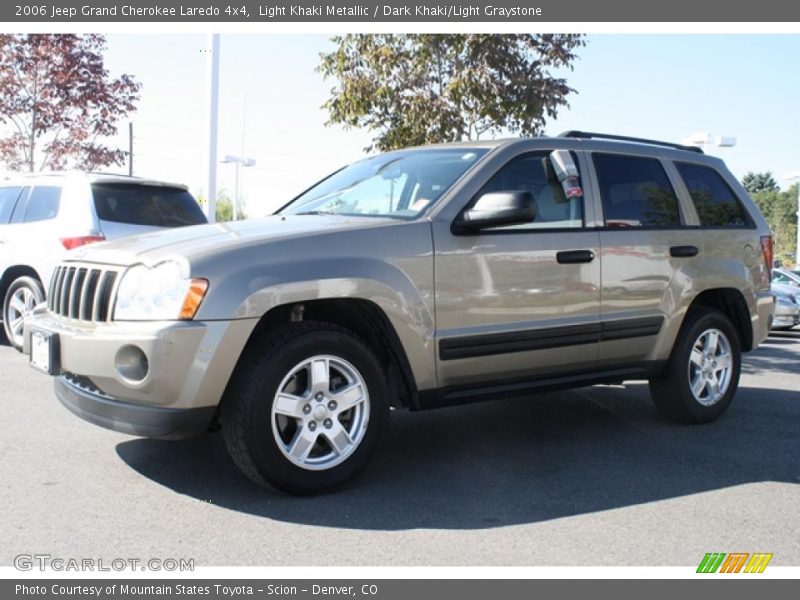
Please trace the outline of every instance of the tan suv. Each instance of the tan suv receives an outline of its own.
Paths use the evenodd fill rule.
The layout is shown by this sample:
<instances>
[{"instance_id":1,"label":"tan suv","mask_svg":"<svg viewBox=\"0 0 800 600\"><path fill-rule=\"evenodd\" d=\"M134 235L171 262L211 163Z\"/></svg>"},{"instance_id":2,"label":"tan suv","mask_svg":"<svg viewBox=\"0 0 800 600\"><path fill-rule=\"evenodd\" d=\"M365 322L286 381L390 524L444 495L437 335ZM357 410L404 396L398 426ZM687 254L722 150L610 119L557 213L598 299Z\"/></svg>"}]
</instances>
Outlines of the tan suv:
<instances>
[{"instance_id":1,"label":"tan suv","mask_svg":"<svg viewBox=\"0 0 800 600\"><path fill-rule=\"evenodd\" d=\"M391 407L413 410L530 395L538 391L648 378L656 406L669 418L686 422L712 422L730 405L738 384L742 352L753 350L768 334L775 305L770 291L771 239L769 229L748 195L720 161L694 149L661 142L571 131L558 137L454 144L398 151L368 158L334 173L267 218L148 234L74 250L54 272L46 306L39 306L25 324L25 347L32 365L55 376L56 395L67 408L92 423L135 435L173 439L199 433L219 422L231 457L252 480L298 493L318 492L341 483L362 468L385 433Z\"/></svg>"}]
</instances>

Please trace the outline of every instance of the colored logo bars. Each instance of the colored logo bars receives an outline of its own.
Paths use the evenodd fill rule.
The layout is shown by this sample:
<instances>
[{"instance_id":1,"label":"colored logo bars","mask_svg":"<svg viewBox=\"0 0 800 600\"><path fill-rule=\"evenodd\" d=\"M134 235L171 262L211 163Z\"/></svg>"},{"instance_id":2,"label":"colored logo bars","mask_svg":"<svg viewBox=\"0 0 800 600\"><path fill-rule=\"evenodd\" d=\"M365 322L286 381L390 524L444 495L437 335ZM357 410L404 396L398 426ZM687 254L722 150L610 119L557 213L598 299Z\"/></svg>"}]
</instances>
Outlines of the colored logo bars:
<instances>
[{"instance_id":1,"label":"colored logo bars","mask_svg":"<svg viewBox=\"0 0 800 600\"><path fill-rule=\"evenodd\" d=\"M699 573L737 573L741 572L748 573L763 573L773 556L773 553L706 553L699 565L696 572Z\"/></svg>"}]
</instances>

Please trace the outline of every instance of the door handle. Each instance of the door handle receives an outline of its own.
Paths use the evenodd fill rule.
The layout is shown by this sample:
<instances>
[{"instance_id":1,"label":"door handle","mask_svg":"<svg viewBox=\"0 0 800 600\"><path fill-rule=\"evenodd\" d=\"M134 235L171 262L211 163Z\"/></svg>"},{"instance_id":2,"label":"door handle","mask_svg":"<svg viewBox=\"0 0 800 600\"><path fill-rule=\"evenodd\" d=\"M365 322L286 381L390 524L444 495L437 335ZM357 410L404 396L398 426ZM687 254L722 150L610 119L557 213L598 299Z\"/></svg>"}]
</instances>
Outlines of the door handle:
<instances>
[{"instance_id":1,"label":"door handle","mask_svg":"<svg viewBox=\"0 0 800 600\"><path fill-rule=\"evenodd\" d=\"M695 246L689 245L684 246L676 246L670 247L670 255L673 257L694 257L699 253L699 249Z\"/></svg>"},{"instance_id":2,"label":"door handle","mask_svg":"<svg viewBox=\"0 0 800 600\"><path fill-rule=\"evenodd\" d=\"M561 251L556 254L556 259L559 264L569 264L586 263L591 262L594 258L594 253L589 250L572 250L570 251Z\"/></svg>"}]
</instances>

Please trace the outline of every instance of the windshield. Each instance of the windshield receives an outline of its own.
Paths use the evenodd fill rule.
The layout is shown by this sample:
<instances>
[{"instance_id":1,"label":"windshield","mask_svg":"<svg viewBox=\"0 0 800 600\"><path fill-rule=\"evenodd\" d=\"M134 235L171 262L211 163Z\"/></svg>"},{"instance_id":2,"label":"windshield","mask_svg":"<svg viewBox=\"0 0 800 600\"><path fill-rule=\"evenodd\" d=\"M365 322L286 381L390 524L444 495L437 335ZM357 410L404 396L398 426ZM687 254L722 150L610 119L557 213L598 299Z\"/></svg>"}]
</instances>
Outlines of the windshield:
<instances>
[{"instance_id":1,"label":"windshield","mask_svg":"<svg viewBox=\"0 0 800 600\"><path fill-rule=\"evenodd\" d=\"M326 214L404 218L414 218L439 199L450 186L489 149L483 148L448 148L446 149L401 151L369 158L349 166L332 175L301 195L278 213L283 215Z\"/></svg>"}]
</instances>

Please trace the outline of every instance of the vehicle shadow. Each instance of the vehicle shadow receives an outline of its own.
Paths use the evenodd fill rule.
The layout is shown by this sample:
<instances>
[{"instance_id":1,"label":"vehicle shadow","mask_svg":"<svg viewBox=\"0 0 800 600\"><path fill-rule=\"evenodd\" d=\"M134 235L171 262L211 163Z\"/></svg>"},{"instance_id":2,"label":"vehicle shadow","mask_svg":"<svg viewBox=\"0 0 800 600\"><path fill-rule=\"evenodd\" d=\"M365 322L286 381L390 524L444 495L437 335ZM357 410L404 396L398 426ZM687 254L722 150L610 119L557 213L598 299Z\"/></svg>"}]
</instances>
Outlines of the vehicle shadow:
<instances>
[{"instance_id":1,"label":"vehicle shadow","mask_svg":"<svg viewBox=\"0 0 800 600\"><path fill-rule=\"evenodd\" d=\"M10 347L10 344L6 336L4 328L0 326L0 346L6 346ZM0 321L1 324L3 322L1 321Z\"/></svg>"},{"instance_id":2,"label":"vehicle shadow","mask_svg":"<svg viewBox=\"0 0 800 600\"><path fill-rule=\"evenodd\" d=\"M618 508L760 481L800 482L800 448L797 425L800 420L800 394L794 391L741 388L729 412L716 423L700 426L676 425L663 421L652 406L645 383L637 383L626 387L600 387L421 413L394 412L388 437L365 474L340 491L317 497L294 497L257 487L238 472L226 454L221 435L210 434L181 443L138 439L117 445L118 456L138 473L173 491L232 510L289 523L369 530L402 530L419 528L476 529L535 522Z\"/></svg>"}]
</instances>

